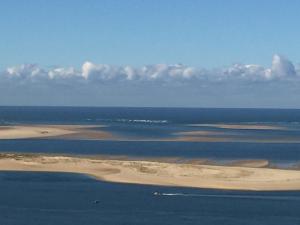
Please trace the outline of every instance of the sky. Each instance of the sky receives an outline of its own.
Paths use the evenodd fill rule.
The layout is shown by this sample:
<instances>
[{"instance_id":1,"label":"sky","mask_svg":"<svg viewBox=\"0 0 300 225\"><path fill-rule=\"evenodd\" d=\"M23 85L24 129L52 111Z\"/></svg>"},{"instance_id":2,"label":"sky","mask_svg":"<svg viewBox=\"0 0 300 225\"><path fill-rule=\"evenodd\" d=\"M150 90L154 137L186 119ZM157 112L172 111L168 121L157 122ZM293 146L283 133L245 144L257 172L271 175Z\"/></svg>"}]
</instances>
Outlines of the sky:
<instances>
[{"instance_id":1,"label":"sky","mask_svg":"<svg viewBox=\"0 0 300 225\"><path fill-rule=\"evenodd\" d=\"M0 8L0 105L47 105L122 106L199 107L229 107L300 108L300 71L299 67L300 57L300 31L299 27L300 15L300 0L253 0L249 1L231 0L98 0L1 0Z\"/></svg>"}]
</instances>

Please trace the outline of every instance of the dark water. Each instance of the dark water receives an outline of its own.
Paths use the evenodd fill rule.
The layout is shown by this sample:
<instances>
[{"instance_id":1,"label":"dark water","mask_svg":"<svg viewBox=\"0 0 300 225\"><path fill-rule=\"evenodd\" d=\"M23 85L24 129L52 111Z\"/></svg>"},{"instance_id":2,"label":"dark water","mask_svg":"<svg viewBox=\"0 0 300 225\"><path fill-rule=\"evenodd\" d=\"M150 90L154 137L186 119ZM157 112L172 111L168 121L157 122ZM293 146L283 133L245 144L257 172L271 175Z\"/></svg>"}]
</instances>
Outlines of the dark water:
<instances>
[{"instance_id":1,"label":"dark water","mask_svg":"<svg viewBox=\"0 0 300 225\"><path fill-rule=\"evenodd\" d=\"M166 142L144 141L140 142L126 141L101 141L79 140L56 140L48 139L42 140L25 139L21 140L0 140L0 151L5 152L45 153L77 154L81 155L85 154L94 155L101 154L108 155L121 155L147 157L174 157L197 158L206 158L218 160L241 159L267 159L273 161L285 161L287 162L300 160L300 144L284 143L280 144L264 143L211 143L189 142Z\"/></svg>"},{"instance_id":2,"label":"dark water","mask_svg":"<svg viewBox=\"0 0 300 225\"><path fill-rule=\"evenodd\" d=\"M265 192L225 191L183 188L175 188L151 186L116 184L95 181L83 176L70 174L15 172L0 172L0 224L9 225L25 225L32 224L48 225L53 224L76 225L96 225L100 224L113 225L121 224L126 225L142 224L147 225L182 225L186 224L227 225L236 225L240 224L247 225L261 224L268 225L295 225L300 224L300 192ZM156 196L152 193L156 191L163 195ZM100 202L95 204L95 199Z\"/></svg>"},{"instance_id":3,"label":"dark water","mask_svg":"<svg viewBox=\"0 0 300 225\"><path fill-rule=\"evenodd\" d=\"M236 123L240 122L255 123L283 123L287 122L294 123L300 123L300 109L216 109L194 108L130 108L108 107L104 108L88 107L2 107L0 109L0 121L3 123L60 123L98 123L102 124L106 122L141 123L163 124L166 123L189 124L198 123Z\"/></svg>"},{"instance_id":4,"label":"dark water","mask_svg":"<svg viewBox=\"0 0 300 225\"><path fill-rule=\"evenodd\" d=\"M84 176L69 174L14 172L0 172L0 225L33 225L37 224L46 225L51 224L94 225L98 224L117 225L154 224L169 225L194 224L215 225L220 224L236 225L240 224L251 225L300 225L300 192L249 192L178 188L136 185L115 184L95 181ZM287 130L271 130L267 131L255 130L244 131L228 129L229 134L239 136L247 135L257 138L279 138L283 140L300 136L300 110L233 109L130 108L89 108L67 107L0 107L0 124L4 126L11 124L104 124L109 132L133 138L144 137L156 138L169 137L176 132L197 130L192 124L222 123L247 124L257 124L283 126ZM194 142L127 141L64 140L52 138L43 139L0 140L0 152L55 153L85 155L98 154L125 155L143 157L159 157L207 158L217 160L248 159L267 159L277 163L286 164L297 163L300 159L300 143L251 143L229 142L224 143ZM208 131L219 131L223 129L206 127ZM156 191L167 194L156 196L152 194ZM98 205L93 202L99 200Z\"/></svg>"}]
</instances>

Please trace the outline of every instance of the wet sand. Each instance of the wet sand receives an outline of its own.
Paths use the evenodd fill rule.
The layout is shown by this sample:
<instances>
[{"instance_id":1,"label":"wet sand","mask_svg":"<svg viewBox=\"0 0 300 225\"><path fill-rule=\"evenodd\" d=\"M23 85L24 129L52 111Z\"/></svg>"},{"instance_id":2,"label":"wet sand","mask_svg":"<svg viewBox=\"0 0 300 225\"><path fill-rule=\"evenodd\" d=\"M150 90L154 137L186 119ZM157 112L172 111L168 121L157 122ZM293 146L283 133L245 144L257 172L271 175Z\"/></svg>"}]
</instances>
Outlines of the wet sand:
<instances>
[{"instance_id":1,"label":"wet sand","mask_svg":"<svg viewBox=\"0 0 300 225\"><path fill-rule=\"evenodd\" d=\"M196 131L186 131L174 133L175 135L184 136L215 136L224 135L225 133L226 132L210 131L202 130L198 130Z\"/></svg>"},{"instance_id":2,"label":"wet sand","mask_svg":"<svg viewBox=\"0 0 300 225\"><path fill-rule=\"evenodd\" d=\"M244 167L257 168L268 167L270 164L268 160L238 160L225 164L228 166L235 166Z\"/></svg>"},{"instance_id":3,"label":"wet sand","mask_svg":"<svg viewBox=\"0 0 300 225\"><path fill-rule=\"evenodd\" d=\"M225 128L221 131L211 131L203 130L185 131L174 133L174 138L164 139L170 141L193 142L238 142L261 143L300 143L300 137L295 135L293 136L286 136L282 135L274 136L267 136L258 135L254 137L248 134L242 135L243 130L248 130L252 129L257 130L280 130L282 129L287 130L287 128L283 128L271 126L249 125L229 125L205 124L200 125L196 125L199 129L203 129L204 127L209 126L217 128ZM234 129L242 129L238 131ZM233 129L231 130L225 130L226 129Z\"/></svg>"},{"instance_id":4,"label":"wet sand","mask_svg":"<svg viewBox=\"0 0 300 225\"><path fill-rule=\"evenodd\" d=\"M144 184L152 185L175 186L202 188L227 189L236 190L255 190L259 191L284 190L300 190L300 171L296 170L290 170L263 168L252 168L240 166L229 166L203 165L184 163L159 162L129 159L125 160L96 157L91 157L87 158L83 157L51 155L25 154L0 154L0 170L5 171L35 171L66 172L86 174L100 180L123 183Z\"/></svg>"},{"instance_id":5,"label":"wet sand","mask_svg":"<svg viewBox=\"0 0 300 225\"><path fill-rule=\"evenodd\" d=\"M202 127L209 127L227 129L239 129L244 130L242 129L249 130L283 130L287 129L285 127L270 125L266 125L248 124L191 124L191 126Z\"/></svg>"}]
</instances>

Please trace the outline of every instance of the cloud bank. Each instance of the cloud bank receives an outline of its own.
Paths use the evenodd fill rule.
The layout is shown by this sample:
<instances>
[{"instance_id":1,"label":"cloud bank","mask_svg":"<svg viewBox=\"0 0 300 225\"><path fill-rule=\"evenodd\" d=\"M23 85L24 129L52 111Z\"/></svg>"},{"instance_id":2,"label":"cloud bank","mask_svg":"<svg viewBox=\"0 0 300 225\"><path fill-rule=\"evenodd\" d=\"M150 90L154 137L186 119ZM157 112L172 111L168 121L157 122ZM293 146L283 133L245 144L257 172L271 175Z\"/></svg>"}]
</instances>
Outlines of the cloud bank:
<instances>
[{"instance_id":1,"label":"cloud bank","mask_svg":"<svg viewBox=\"0 0 300 225\"><path fill-rule=\"evenodd\" d=\"M44 67L34 64L26 64L10 67L0 71L0 105L56 105L64 106L68 105L91 106L148 106L179 107L183 106L196 107L269 107L300 108L300 70L288 58L275 54L268 68L259 65L251 64L235 64L227 67L213 69L197 68L179 64L164 64L148 65L140 67L107 65L87 62L78 67Z\"/></svg>"},{"instance_id":2,"label":"cloud bank","mask_svg":"<svg viewBox=\"0 0 300 225\"><path fill-rule=\"evenodd\" d=\"M80 69L73 67L65 67L43 68L35 64L26 64L9 67L0 73L0 81L33 82L44 82L46 83L57 82L78 83L83 84L94 83L92 84L111 82L123 82L136 83L141 82L145 83L149 82L172 83L189 83L201 82L201 83L234 81L255 82L284 81L293 81L300 80L300 70L293 65L293 63L286 58L277 54L273 56L271 67L267 69L260 65L248 64L235 64L229 67L209 70L207 69L192 67L180 64L171 64L173 65L163 64L149 65L137 68L130 66L117 66L102 64L97 64L90 62L84 62Z\"/></svg>"}]
</instances>

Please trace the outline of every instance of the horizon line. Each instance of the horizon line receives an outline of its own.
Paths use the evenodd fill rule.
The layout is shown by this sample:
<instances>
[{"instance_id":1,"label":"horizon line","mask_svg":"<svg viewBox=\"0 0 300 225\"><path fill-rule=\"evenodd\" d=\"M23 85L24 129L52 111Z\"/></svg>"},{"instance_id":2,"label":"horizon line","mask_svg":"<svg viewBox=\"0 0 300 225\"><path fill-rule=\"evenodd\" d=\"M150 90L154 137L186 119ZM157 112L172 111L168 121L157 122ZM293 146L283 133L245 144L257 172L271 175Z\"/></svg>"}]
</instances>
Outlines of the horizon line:
<instances>
[{"instance_id":1,"label":"horizon line","mask_svg":"<svg viewBox=\"0 0 300 225\"><path fill-rule=\"evenodd\" d=\"M105 105L101 106L89 105L0 105L1 109L3 107L26 107L31 108L35 107L54 108L144 108L171 109L234 109L239 110L237 109L246 110L296 110L300 110L300 108L280 107L277 108L273 107L211 107L183 106L141 106L123 105L119 105L109 106Z\"/></svg>"}]
</instances>

